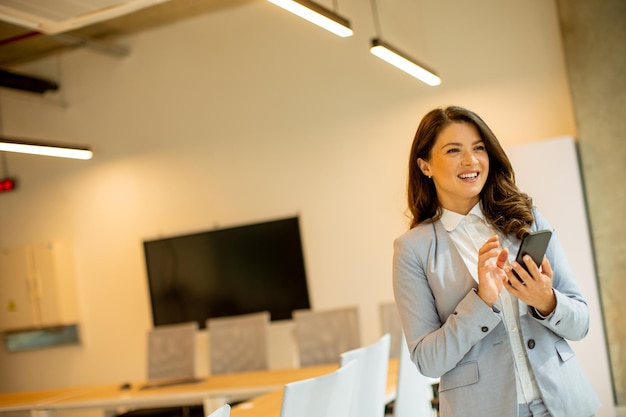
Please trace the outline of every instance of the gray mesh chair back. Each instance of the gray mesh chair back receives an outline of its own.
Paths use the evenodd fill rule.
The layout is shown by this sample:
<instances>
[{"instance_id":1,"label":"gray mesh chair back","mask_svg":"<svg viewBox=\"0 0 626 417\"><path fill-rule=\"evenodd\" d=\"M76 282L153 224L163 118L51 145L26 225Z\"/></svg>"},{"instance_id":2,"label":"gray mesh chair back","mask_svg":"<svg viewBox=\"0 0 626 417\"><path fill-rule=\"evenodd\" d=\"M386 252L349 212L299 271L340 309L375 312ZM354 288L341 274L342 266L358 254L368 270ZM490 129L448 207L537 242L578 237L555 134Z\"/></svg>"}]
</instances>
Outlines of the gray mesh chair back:
<instances>
[{"instance_id":1,"label":"gray mesh chair back","mask_svg":"<svg viewBox=\"0 0 626 417\"><path fill-rule=\"evenodd\" d=\"M341 353L361 347L360 325L357 306L323 310L295 310L292 314L294 322L295 335L299 357L300 366L307 366L321 364L339 363Z\"/></svg>"},{"instance_id":2,"label":"gray mesh chair back","mask_svg":"<svg viewBox=\"0 0 626 417\"><path fill-rule=\"evenodd\" d=\"M209 335L209 358L210 374L214 375L228 373L268 369L268 334L270 315L269 311L233 316L207 319L207 327Z\"/></svg>"},{"instance_id":3,"label":"gray mesh chair back","mask_svg":"<svg viewBox=\"0 0 626 417\"><path fill-rule=\"evenodd\" d=\"M390 334L390 358L398 358L400 354L401 344L404 342L403 337L403 332L398 311L394 302L384 302L379 305L380 320L381 328L381 334Z\"/></svg>"},{"instance_id":4,"label":"gray mesh chair back","mask_svg":"<svg viewBox=\"0 0 626 417\"><path fill-rule=\"evenodd\" d=\"M191 378L195 376L196 336L199 325L195 322L188 323L158 326L151 330L148 334L148 380L158 379Z\"/></svg>"}]
</instances>

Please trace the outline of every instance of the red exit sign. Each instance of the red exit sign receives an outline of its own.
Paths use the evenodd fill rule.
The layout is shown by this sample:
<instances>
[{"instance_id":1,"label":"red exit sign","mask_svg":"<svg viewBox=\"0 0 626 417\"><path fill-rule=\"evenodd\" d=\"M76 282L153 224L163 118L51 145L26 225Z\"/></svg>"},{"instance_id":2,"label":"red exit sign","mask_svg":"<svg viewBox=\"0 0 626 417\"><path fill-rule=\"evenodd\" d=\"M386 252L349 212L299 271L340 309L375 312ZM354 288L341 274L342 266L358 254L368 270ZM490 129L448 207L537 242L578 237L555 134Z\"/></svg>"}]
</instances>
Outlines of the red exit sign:
<instances>
[{"instance_id":1,"label":"red exit sign","mask_svg":"<svg viewBox=\"0 0 626 417\"><path fill-rule=\"evenodd\" d=\"M16 187L16 180L13 178L3 178L5 179L0 179L0 192L13 191Z\"/></svg>"}]
</instances>

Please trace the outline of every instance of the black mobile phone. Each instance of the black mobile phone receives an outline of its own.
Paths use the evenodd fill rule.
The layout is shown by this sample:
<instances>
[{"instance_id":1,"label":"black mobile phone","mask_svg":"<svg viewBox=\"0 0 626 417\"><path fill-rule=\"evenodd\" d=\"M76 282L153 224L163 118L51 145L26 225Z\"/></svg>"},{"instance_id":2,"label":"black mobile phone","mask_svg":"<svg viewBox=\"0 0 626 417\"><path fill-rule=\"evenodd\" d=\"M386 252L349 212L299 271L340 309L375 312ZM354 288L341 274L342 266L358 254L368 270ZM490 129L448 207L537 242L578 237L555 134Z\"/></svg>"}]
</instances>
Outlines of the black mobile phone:
<instances>
[{"instance_id":1,"label":"black mobile phone","mask_svg":"<svg viewBox=\"0 0 626 417\"><path fill-rule=\"evenodd\" d=\"M529 233L522 241L515 260L528 272L528 268L522 258L528 253L537 266L541 265L553 231L547 229ZM516 276L519 280L519 277L515 271L512 271Z\"/></svg>"}]
</instances>

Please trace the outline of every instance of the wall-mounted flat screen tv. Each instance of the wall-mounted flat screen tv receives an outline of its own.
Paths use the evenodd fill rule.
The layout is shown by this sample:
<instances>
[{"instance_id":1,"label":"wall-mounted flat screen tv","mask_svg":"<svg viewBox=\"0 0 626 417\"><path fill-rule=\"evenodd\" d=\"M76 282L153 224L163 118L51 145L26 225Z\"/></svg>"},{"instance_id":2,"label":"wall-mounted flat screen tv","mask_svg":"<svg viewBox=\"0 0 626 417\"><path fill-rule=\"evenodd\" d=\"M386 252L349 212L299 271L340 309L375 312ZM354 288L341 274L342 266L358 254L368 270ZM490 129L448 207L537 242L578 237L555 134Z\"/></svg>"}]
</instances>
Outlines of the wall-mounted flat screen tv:
<instances>
[{"instance_id":1,"label":"wall-mounted flat screen tv","mask_svg":"<svg viewBox=\"0 0 626 417\"><path fill-rule=\"evenodd\" d=\"M203 329L208 318L230 316L269 310L272 320L290 319L293 310L310 308L309 297L298 217L294 217L228 228L218 229L180 236L144 241L144 247L154 326L194 321Z\"/></svg>"}]
</instances>

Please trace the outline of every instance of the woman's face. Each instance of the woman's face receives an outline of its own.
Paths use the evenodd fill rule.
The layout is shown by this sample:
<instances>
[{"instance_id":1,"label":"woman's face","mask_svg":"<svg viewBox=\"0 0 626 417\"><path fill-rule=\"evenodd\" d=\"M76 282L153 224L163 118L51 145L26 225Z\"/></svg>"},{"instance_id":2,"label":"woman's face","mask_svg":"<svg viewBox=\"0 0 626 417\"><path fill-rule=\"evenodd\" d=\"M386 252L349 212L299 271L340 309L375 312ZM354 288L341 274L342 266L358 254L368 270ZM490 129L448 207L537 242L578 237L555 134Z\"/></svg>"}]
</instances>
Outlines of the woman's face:
<instances>
[{"instance_id":1,"label":"woman's face","mask_svg":"<svg viewBox=\"0 0 626 417\"><path fill-rule=\"evenodd\" d=\"M487 179L489 171L489 157L485 146L475 126L469 123L455 122L442 129L438 136L432 149L430 159L426 160L419 158L417 162L423 174L431 177L436 188L439 201L443 208L462 214L467 214L479 200L480 193Z\"/></svg>"}]
</instances>

